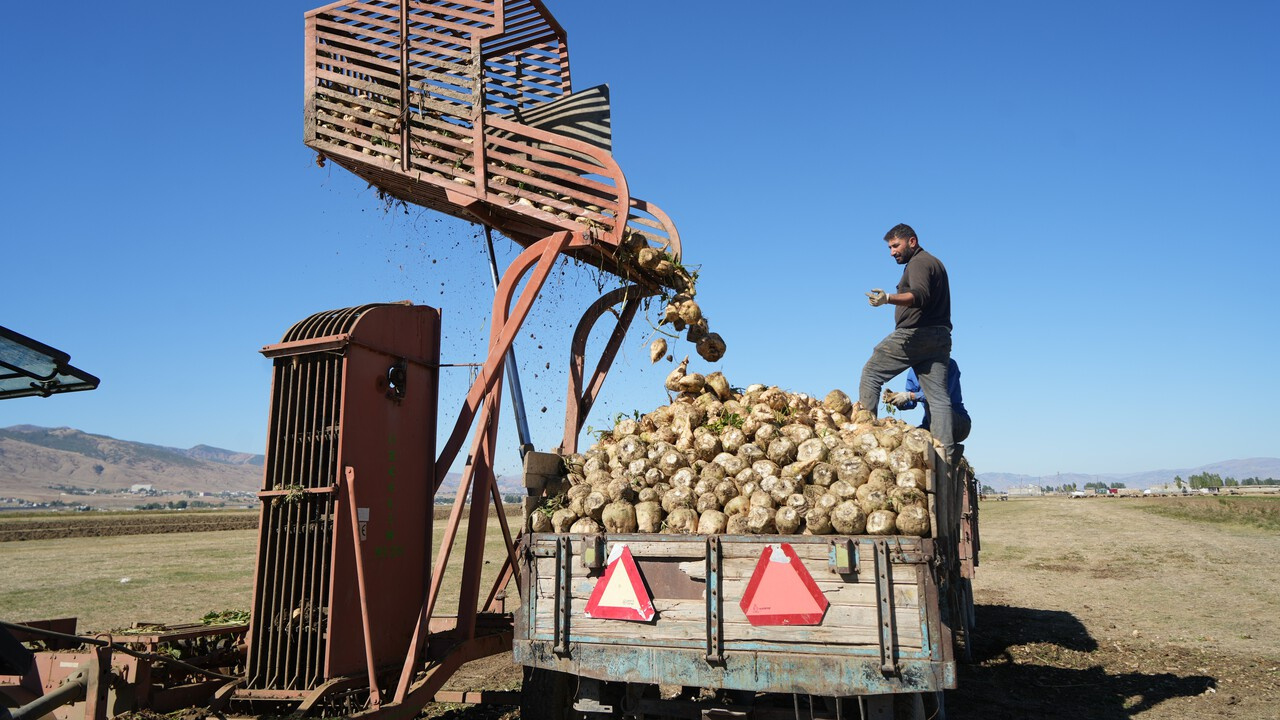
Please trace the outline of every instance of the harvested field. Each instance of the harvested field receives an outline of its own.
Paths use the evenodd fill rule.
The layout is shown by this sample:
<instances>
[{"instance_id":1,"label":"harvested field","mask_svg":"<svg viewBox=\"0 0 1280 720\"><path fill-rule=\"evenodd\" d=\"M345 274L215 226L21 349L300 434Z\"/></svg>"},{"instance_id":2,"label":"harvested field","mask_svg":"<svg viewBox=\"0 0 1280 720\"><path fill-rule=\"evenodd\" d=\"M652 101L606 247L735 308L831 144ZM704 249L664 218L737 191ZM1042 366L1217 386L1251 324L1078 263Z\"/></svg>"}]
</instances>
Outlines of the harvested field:
<instances>
[{"instance_id":1,"label":"harvested field","mask_svg":"<svg viewBox=\"0 0 1280 720\"><path fill-rule=\"evenodd\" d=\"M1212 717L1248 719L1280 718L1280 599L1280 534L1257 524L1280 504L1200 512L1179 498L1086 502L1048 498L981 504L982 555L976 583L977 617L973 663L959 667L959 689L946 694L948 717L954 720L1004 718L1187 720ZM111 603L110 613L82 612L106 624L81 623L88 630L120 625L128 618L195 618L212 609L247 607L256 532L193 533L181 539L141 538L104 542L93 538L35 541L0 549L0 574L29 579L29 568L61 564L68 578L31 580L25 592L33 598L73 593L73 601L88 609ZM505 655L468 664L449 682L447 690L518 688L520 672ZM437 704L427 714L464 720L515 719L517 709ZM118 582L122 569L95 571L105 561L126 563L140 593ZM0 594L0 618L14 619L15 596ZM104 578L102 586L87 585L83 575L96 572ZM116 551L129 558L112 560Z\"/></svg>"},{"instance_id":2,"label":"harvested field","mask_svg":"<svg viewBox=\"0 0 1280 720\"><path fill-rule=\"evenodd\" d=\"M257 527L259 519L256 511L233 512L181 512L171 513L139 512L116 514L65 514L30 517L7 517L0 519L0 542L56 539L61 538L98 537L251 529Z\"/></svg>"},{"instance_id":3,"label":"harvested field","mask_svg":"<svg viewBox=\"0 0 1280 720\"><path fill-rule=\"evenodd\" d=\"M56 539L63 538L99 537L253 529L258 527L259 515L257 511L203 511L199 512L150 512L73 514L69 513L0 517L0 542ZM445 520L449 515L450 508L446 506L434 506L434 519ZM520 506L513 504L506 508L509 515L518 515Z\"/></svg>"}]
</instances>

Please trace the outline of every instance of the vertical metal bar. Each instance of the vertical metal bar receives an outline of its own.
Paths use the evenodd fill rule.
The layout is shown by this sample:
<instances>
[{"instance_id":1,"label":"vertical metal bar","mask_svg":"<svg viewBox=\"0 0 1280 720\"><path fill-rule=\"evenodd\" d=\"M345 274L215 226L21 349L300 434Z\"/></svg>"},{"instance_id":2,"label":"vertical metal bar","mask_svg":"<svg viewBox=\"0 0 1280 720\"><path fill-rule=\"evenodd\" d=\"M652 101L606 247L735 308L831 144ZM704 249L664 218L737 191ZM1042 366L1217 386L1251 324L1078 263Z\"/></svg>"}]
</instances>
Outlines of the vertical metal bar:
<instances>
[{"instance_id":1,"label":"vertical metal bar","mask_svg":"<svg viewBox=\"0 0 1280 720\"><path fill-rule=\"evenodd\" d=\"M455 541L462 514L467 505L466 498L471 486L473 476L469 462L459 482L454 501L437 553L432 575L430 588L425 606L424 618L429 621L433 614L440 589L440 585Z\"/></svg>"},{"instance_id":2,"label":"vertical metal bar","mask_svg":"<svg viewBox=\"0 0 1280 720\"><path fill-rule=\"evenodd\" d=\"M475 188L479 192L478 197L483 197L488 192L487 181L487 155L485 126L484 77L484 62L479 39L473 36L472 55L469 62L472 66L470 81L472 96L471 120L472 146L472 158Z\"/></svg>"},{"instance_id":3,"label":"vertical metal bar","mask_svg":"<svg viewBox=\"0 0 1280 720\"><path fill-rule=\"evenodd\" d=\"M321 523L321 527L315 528L315 508L331 507L336 500L334 495L316 496L308 525L306 566L309 572L307 595L309 602L317 614L318 626L309 639L305 661L309 680L308 688L316 686L325 681L324 664L324 645L328 630L328 600L326 592L328 580L329 543L333 533ZM320 487L336 485L337 477L332 452L333 405L339 401L337 375L342 369L343 360L335 356L320 356L317 404L318 415L315 421L311 442L311 453L317 474L315 484Z\"/></svg>"},{"instance_id":4,"label":"vertical metal bar","mask_svg":"<svg viewBox=\"0 0 1280 720\"><path fill-rule=\"evenodd\" d=\"M296 623L291 622L285 635L285 647L284 664L286 669L285 686L289 689L300 689L304 684L300 677L300 656L305 627L309 624L311 610L305 606L305 598L300 583L300 577L298 520L299 498L286 496L283 505L283 514L287 520L283 540L286 561L284 582L285 594L288 599L289 617L298 619ZM307 475L309 464L306 449L306 439L311 425L310 410L313 397L316 369L313 360L300 364L300 399L305 403L307 412L302 413L298 419L297 434L293 440L297 462L297 474L287 478L287 487L299 486L312 487Z\"/></svg>"},{"instance_id":5,"label":"vertical metal bar","mask_svg":"<svg viewBox=\"0 0 1280 720\"><path fill-rule=\"evenodd\" d=\"M91 652L90 667L86 675L87 685L85 689L85 707L83 716L85 720L105 720L108 716L107 709L109 697L108 692L110 688L112 676L111 669L112 649L108 646L94 648Z\"/></svg>"},{"instance_id":6,"label":"vertical metal bar","mask_svg":"<svg viewBox=\"0 0 1280 720\"><path fill-rule=\"evenodd\" d=\"M410 134L409 89L411 82L409 67L409 56L411 52L409 30L409 17L412 0L401 0L399 11L399 26L400 40L399 55L400 111L399 115L400 129L400 161L401 171L407 173L410 169Z\"/></svg>"},{"instance_id":7,"label":"vertical metal bar","mask_svg":"<svg viewBox=\"0 0 1280 720\"><path fill-rule=\"evenodd\" d=\"M473 447L471 471L473 475L467 537L461 583L458 596L457 628L462 638L470 638L473 634L478 603L478 596L484 561L485 540L488 533L488 516L490 505L490 489L494 485L493 462L501 395L501 386L495 384L485 402L487 411L485 415L486 423L478 426Z\"/></svg>"},{"instance_id":8,"label":"vertical metal bar","mask_svg":"<svg viewBox=\"0 0 1280 720\"><path fill-rule=\"evenodd\" d=\"M345 358L338 356L325 356L326 381L322 397L324 412L322 424L324 441L323 464L323 482L335 486L339 480L337 455L341 440L341 426L339 422L343 405ZM317 577L317 606L326 610L325 626L316 639L317 660L313 672L318 682L325 678L329 628L327 626L331 596L330 578L338 528L336 521L338 502L336 495L330 495L326 505L327 510L324 532L317 535L320 570Z\"/></svg>"},{"instance_id":9,"label":"vertical metal bar","mask_svg":"<svg viewBox=\"0 0 1280 720\"><path fill-rule=\"evenodd\" d=\"M514 568L517 561L514 538L512 538L500 492L495 476L490 483L490 494L506 548L506 557L503 567L497 576L483 607L489 608L498 590L510 577L509 569ZM490 444L496 447L496 436ZM520 580L517 576L517 590L520 586Z\"/></svg>"},{"instance_id":10,"label":"vertical metal bar","mask_svg":"<svg viewBox=\"0 0 1280 720\"><path fill-rule=\"evenodd\" d=\"M312 504L318 497L308 494L295 501L291 510L291 530L294 550L291 559L294 570L298 607L303 610L293 653L290 660L294 668L295 688L306 689L312 687L315 679L311 671L312 665L310 658L315 636L320 633L313 630L312 619L321 617L312 593L313 576L312 551L313 536L307 532ZM316 487L317 483L311 476L315 471L314 440L317 421L313 412L308 414L303 435L298 441L303 444L306 469L298 484L308 488ZM311 378L307 395L313 400L312 407L317 407L315 401L318 388L323 385L323 361L316 357L308 365L308 373Z\"/></svg>"},{"instance_id":11,"label":"vertical metal bar","mask_svg":"<svg viewBox=\"0 0 1280 720\"><path fill-rule=\"evenodd\" d=\"M270 569L271 585L268 599L272 633L263 687L278 687L280 683L282 638L286 630L286 620L282 605L282 589L280 583L283 561L283 535L287 530L284 514L275 498L268 501L274 521L274 535L266 540L272 547L272 560ZM295 429L298 385L296 359L280 359L282 375L286 378L282 426L276 439L279 448L280 460L277 473L268 489L273 490L280 488L293 471L293 450L290 438Z\"/></svg>"},{"instance_id":12,"label":"vertical metal bar","mask_svg":"<svg viewBox=\"0 0 1280 720\"><path fill-rule=\"evenodd\" d=\"M569 627L572 603L571 590L572 573L571 565L573 556L570 537L562 535L557 538L557 579L554 608L554 642L553 649L556 654L564 656L569 655Z\"/></svg>"},{"instance_id":13,"label":"vertical metal bar","mask_svg":"<svg viewBox=\"0 0 1280 720\"><path fill-rule=\"evenodd\" d=\"M331 485L337 483L338 414L342 399L342 375L344 368L344 359L329 355L325 360L325 380L322 397L323 414L321 423L322 441L321 464L324 482ZM324 506L325 510L322 526L314 538L315 549L315 561L318 567L315 579L315 603L318 608L324 608L326 612L325 621L327 625L330 590L329 580L332 557L331 549L334 544L337 498L332 495L326 498ZM314 640L313 674L318 681L324 678L325 659L327 648L328 627L324 627Z\"/></svg>"},{"instance_id":14,"label":"vertical metal bar","mask_svg":"<svg viewBox=\"0 0 1280 720\"><path fill-rule=\"evenodd\" d=\"M308 13L305 18L304 69L304 142L310 142L316 138L316 105L315 98L317 90L316 65L318 49L317 24L315 15Z\"/></svg>"},{"instance_id":15,"label":"vertical metal bar","mask_svg":"<svg viewBox=\"0 0 1280 720\"><path fill-rule=\"evenodd\" d=\"M722 574L723 550L720 537L712 536L707 539L706 568L706 662L715 665L723 665L725 661L724 652L722 601Z\"/></svg>"},{"instance_id":16,"label":"vertical metal bar","mask_svg":"<svg viewBox=\"0 0 1280 720\"><path fill-rule=\"evenodd\" d=\"M270 599L271 603L270 614L273 630L265 686L271 688L280 687L283 681L284 644L288 618L283 607L285 602L281 580L286 562L284 536L289 531L284 511L273 497L271 501L271 511L275 520L275 535L267 540L273 545L272 555ZM272 489L277 489L293 475L295 468L293 443L291 439L296 431L299 388L299 365L296 359L282 360L282 370L287 380L284 412L285 416L278 441L281 449L280 473L273 479Z\"/></svg>"},{"instance_id":17,"label":"vertical metal bar","mask_svg":"<svg viewBox=\"0 0 1280 720\"><path fill-rule=\"evenodd\" d=\"M319 500L319 496L307 495L298 505L294 529L298 539L298 552L294 559L299 572L299 607L310 608L306 624L300 627L301 636L299 640L295 660L301 680L301 688L310 689L319 680L314 671L316 664L313 660L316 639L323 633L323 629L314 629L309 617L322 618L315 594L314 551L315 536L310 531L313 504ZM311 477L318 464L315 446L318 426L322 427L322 418L317 418L313 412L308 417L305 438L306 445L307 475L301 484L309 488L320 486L319 482ZM323 390L326 383L325 362L322 356L313 360L311 374L314 379L309 395L315 400L313 408L322 408Z\"/></svg>"},{"instance_id":18,"label":"vertical metal bar","mask_svg":"<svg viewBox=\"0 0 1280 720\"><path fill-rule=\"evenodd\" d=\"M873 545L875 564L880 630L881 671L886 675L896 675L898 671L896 657L895 632L894 623L892 589L890 580L891 572L888 544L885 540L874 540Z\"/></svg>"},{"instance_id":19,"label":"vertical metal bar","mask_svg":"<svg viewBox=\"0 0 1280 720\"><path fill-rule=\"evenodd\" d=\"M519 450L522 461L528 451L532 449L531 434L529 428L513 343L506 355L506 370L509 391L512 401L512 407L517 427L520 444ZM484 228L493 284L496 292L500 284L500 279L492 237L492 228L486 224Z\"/></svg>"},{"instance_id":20,"label":"vertical metal bar","mask_svg":"<svg viewBox=\"0 0 1280 720\"><path fill-rule=\"evenodd\" d=\"M354 485L356 476L354 468L348 466L345 470L347 497L350 508L350 529L356 569L357 585L360 604L363 636L370 693L370 705L379 706L382 701L382 692L377 683L376 666L374 655L363 554L360 541L359 522L356 511L357 503Z\"/></svg>"}]
</instances>

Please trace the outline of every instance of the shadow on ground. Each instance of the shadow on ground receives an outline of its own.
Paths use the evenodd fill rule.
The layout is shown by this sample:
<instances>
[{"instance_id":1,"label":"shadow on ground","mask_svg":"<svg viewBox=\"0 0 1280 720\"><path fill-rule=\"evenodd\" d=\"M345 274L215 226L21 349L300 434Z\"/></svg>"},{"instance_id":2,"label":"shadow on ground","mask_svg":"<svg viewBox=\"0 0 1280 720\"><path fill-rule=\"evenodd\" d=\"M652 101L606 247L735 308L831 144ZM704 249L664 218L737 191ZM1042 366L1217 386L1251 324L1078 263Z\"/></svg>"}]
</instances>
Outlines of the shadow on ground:
<instances>
[{"instance_id":1,"label":"shadow on ground","mask_svg":"<svg viewBox=\"0 0 1280 720\"><path fill-rule=\"evenodd\" d=\"M1099 645L1079 620L1069 613L996 605L978 605L977 628L973 635L973 663L960 665L957 690L947 693L948 719L953 720L1000 717L1005 718L1128 720L1168 699L1197 696L1216 686L1216 679L1207 675L1141 671L1142 667L1164 662L1157 656L1145 657L1131 650Z\"/></svg>"}]
</instances>

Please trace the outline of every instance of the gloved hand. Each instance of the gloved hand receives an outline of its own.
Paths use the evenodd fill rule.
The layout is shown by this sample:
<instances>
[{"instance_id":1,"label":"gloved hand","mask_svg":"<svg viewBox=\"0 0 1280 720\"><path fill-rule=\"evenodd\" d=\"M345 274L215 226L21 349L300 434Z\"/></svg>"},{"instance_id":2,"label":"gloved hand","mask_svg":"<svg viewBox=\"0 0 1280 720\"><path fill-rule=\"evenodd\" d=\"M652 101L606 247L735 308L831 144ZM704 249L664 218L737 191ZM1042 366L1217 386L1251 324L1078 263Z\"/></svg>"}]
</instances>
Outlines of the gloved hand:
<instances>
[{"instance_id":1,"label":"gloved hand","mask_svg":"<svg viewBox=\"0 0 1280 720\"><path fill-rule=\"evenodd\" d=\"M914 400L912 393L906 392L893 392L887 389L884 392L882 401L887 404L894 406L896 408L901 409L906 405Z\"/></svg>"},{"instance_id":2,"label":"gloved hand","mask_svg":"<svg viewBox=\"0 0 1280 720\"><path fill-rule=\"evenodd\" d=\"M882 306L888 302L888 295L881 289L874 289L866 294L869 300L869 304L874 307Z\"/></svg>"}]
</instances>

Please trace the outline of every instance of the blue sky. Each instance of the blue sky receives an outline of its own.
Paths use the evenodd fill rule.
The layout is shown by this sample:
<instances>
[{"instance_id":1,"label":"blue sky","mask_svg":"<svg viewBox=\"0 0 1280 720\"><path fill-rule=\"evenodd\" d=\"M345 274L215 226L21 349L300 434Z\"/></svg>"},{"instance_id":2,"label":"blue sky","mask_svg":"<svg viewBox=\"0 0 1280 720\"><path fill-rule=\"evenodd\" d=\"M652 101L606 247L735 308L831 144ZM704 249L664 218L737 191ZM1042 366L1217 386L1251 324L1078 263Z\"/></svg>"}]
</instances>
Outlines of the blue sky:
<instances>
[{"instance_id":1,"label":"blue sky","mask_svg":"<svg viewBox=\"0 0 1280 720\"><path fill-rule=\"evenodd\" d=\"M953 291L954 347L974 428L966 452L978 470L1033 474L1130 472L1279 454L1275 268L1280 260L1280 6L1267 2L819 3L779 18L777 3L617 3L546 0L567 30L576 88L611 85L615 154L635 195L659 203L681 229L687 264L701 265L700 303L730 351L716 366L737 386L760 382L819 395L839 386L852 394L871 347L893 328L890 310L866 306L864 291L894 285L900 273L881 240L888 227L906 221L949 269ZM73 2L54 14L37 4L14 4L0 29L0 56L7 68L0 131L6 142L0 213L4 252L3 325L72 353L72 363L103 378L95 392L0 402L0 425L68 426L124 439L180 447L204 444L259 453L265 446L271 365L256 352L312 311L405 298L444 309L444 362L477 362L487 334L491 284L476 227L426 211L386 212L365 184L334 165L320 170L302 141L303 13L318 3L274 0L241 13L239 4ZM569 266L552 282L516 346L537 447L555 446L562 430L568 330L597 292L593 275ZM649 322L638 319L588 424L664 403L666 364L648 366ZM444 372L441 426L452 427L466 371ZM519 466L508 414L498 471L511 474Z\"/></svg>"}]
</instances>

